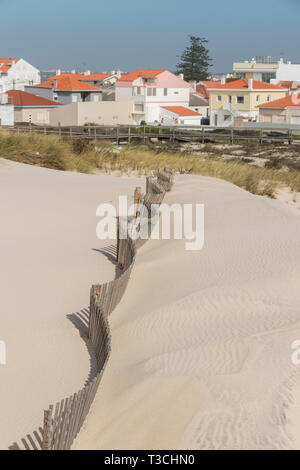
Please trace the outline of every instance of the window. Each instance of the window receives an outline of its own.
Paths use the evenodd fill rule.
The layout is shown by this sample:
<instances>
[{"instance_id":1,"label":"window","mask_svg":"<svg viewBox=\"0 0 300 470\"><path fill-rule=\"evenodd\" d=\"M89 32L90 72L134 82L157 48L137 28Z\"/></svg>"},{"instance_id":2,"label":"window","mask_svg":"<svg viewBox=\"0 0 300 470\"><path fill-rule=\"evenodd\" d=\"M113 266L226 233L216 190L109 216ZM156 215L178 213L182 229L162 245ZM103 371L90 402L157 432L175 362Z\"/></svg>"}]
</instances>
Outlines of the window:
<instances>
[{"instance_id":1,"label":"window","mask_svg":"<svg viewBox=\"0 0 300 470\"><path fill-rule=\"evenodd\" d=\"M241 79L245 79L246 77L246 73L237 73L235 74L236 78Z\"/></svg>"},{"instance_id":2,"label":"window","mask_svg":"<svg viewBox=\"0 0 300 470\"><path fill-rule=\"evenodd\" d=\"M156 88L147 88L147 96L156 96Z\"/></svg>"},{"instance_id":3,"label":"window","mask_svg":"<svg viewBox=\"0 0 300 470\"><path fill-rule=\"evenodd\" d=\"M118 118L118 116L113 116L113 120L117 120Z\"/></svg>"},{"instance_id":4,"label":"window","mask_svg":"<svg viewBox=\"0 0 300 470\"><path fill-rule=\"evenodd\" d=\"M224 122L230 120L231 119L231 115L224 115Z\"/></svg>"},{"instance_id":5,"label":"window","mask_svg":"<svg viewBox=\"0 0 300 470\"><path fill-rule=\"evenodd\" d=\"M135 111L139 112L143 112L144 110L144 105L142 104L135 104L134 109L135 107Z\"/></svg>"},{"instance_id":6,"label":"window","mask_svg":"<svg viewBox=\"0 0 300 470\"><path fill-rule=\"evenodd\" d=\"M46 114L44 113L37 113L37 120L41 122L45 121L46 119Z\"/></svg>"},{"instance_id":7,"label":"window","mask_svg":"<svg viewBox=\"0 0 300 470\"><path fill-rule=\"evenodd\" d=\"M232 104L232 97L230 94L229 99L229 104Z\"/></svg>"},{"instance_id":8,"label":"window","mask_svg":"<svg viewBox=\"0 0 300 470\"><path fill-rule=\"evenodd\" d=\"M271 96L269 94L267 97L267 101L270 102L271 100Z\"/></svg>"},{"instance_id":9,"label":"window","mask_svg":"<svg viewBox=\"0 0 300 470\"><path fill-rule=\"evenodd\" d=\"M237 96L237 104L244 104L244 100L245 102L244 97L244 96Z\"/></svg>"},{"instance_id":10,"label":"window","mask_svg":"<svg viewBox=\"0 0 300 470\"><path fill-rule=\"evenodd\" d=\"M164 96L168 96L168 89L166 88L164 88Z\"/></svg>"},{"instance_id":11,"label":"window","mask_svg":"<svg viewBox=\"0 0 300 470\"><path fill-rule=\"evenodd\" d=\"M276 73L262 73L262 81L265 82L270 83L271 79L276 79Z\"/></svg>"},{"instance_id":12,"label":"window","mask_svg":"<svg viewBox=\"0 0 300 470\"><path fill-rule=\"evenodd\" d=\"M78 102L78 96L76 95L72 95L72 103Z\"/></svg>"},{"instance_id":13,"label":"window","mask_svg":"<svg viewBox=\"0 0 300 470\"><path fill-rule=\"evenodd\" d=\"M222 97L220 94L217 98L217 101L220 102L222 101Z\"/></svg>"},{"instance_id":14,"label":"window","mask_svg":"<svg viewBox=\"0 0 300 470\"><path fill-rule=\"evenodd\" d=\"M260 102L260 95L257 95L256 98L256 102Z\"/></svg>"},{"instance_id":15,"label":"window","mask_svg":"<svg viewBox=\"0 0 300 470\"><path fill-rule=\"evenodd\" d=\"M137 87L137 95L140 96L141 94L141 87Z\"/></svg>"},{"instance_id":16,"label":"window","mask_svg":"<svg viewBox=\"0 0 300 470\"><path fill-rule=\"evenodd\" d=\"M101 98L97 95L94 95L93 100L95 102L99 102L99 98Z\"/></svg>"}]
</instances>

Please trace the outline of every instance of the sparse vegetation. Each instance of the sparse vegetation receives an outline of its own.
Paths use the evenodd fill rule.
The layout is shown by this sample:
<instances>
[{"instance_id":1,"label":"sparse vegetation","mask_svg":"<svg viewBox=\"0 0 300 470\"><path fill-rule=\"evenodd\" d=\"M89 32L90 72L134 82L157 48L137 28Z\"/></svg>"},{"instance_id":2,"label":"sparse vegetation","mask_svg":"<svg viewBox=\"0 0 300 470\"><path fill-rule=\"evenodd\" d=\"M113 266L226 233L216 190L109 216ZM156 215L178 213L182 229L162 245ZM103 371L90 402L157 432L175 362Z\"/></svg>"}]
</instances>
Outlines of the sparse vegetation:
<instances>
[{"instance_id":1,"label":"sparse vegetation","mask_svg":"<svg viewBox=\"0 0 300 470\"><path fill-rule=\"evenodd\" d=\"M275 159L269 157L270 165L256 166L251 158L250 165L248 159L258 148L253 146L251 154L246 146L240 157L226 159L222 158L222 154L228 154L230 150L219 147L215 152L211 144L204 146L200 152L176 152L171 149L157 148L150 149L146 146L125 146L121 148L117 148L110 142L87 143L87 141L63 140L55 136L43 136L32 133L16 134L0 130L0 156L11 160L34 165L61 170L68 170L89 173L119 171L126 174L136 170L139 174L144 174L159 167L167 167L181 173L196 174L224 179L255 194L265 195L273 197L277 188L281 186L288 186L293 191L300 191L300 173L298 165L287 165L284 160L285 169L283 166L283 157ZM255 157L260 158L256 153Z\"/></svg>"}]
</instances>

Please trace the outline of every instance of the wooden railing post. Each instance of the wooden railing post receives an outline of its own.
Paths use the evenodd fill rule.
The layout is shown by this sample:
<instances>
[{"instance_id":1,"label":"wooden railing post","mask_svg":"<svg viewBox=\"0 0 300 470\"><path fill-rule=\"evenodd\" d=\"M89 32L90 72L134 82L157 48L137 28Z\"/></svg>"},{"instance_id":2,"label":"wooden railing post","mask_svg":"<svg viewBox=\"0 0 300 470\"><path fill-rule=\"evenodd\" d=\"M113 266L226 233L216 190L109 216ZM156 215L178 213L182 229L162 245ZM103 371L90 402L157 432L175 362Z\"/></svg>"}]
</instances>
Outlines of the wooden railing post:
<instances>
[{"instance_id":1,"label":"wooden railing post","mask_svg":"<svg viewBox=\"0 0 300 470\"><path fill-rule=\"evenodd\" d=\"M43 433L42 450L51 450L52 436L52 418L53 406L50 406L49 409L44 411L44 420Z\"/></svg>"}]
</instances>

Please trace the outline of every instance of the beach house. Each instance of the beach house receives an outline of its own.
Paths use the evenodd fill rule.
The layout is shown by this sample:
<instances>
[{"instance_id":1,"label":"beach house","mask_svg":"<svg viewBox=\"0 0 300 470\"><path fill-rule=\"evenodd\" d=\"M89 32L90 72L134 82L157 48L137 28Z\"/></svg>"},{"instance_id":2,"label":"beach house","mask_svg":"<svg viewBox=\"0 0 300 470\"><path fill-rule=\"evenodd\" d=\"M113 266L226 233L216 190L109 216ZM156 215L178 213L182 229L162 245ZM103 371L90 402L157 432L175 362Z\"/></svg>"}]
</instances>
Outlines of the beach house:
<instances>
[{"instance_id":1,"label":"beach house","mask_svg":"<svg viewBox=\"0 0 300 470\"><path fill-rule=\"evenodd\" d=\"M177 76L166 70L143 69L139 69L122 76L116 83L116 102L127 101L134 101L134 120L135 124L139 124L143 121L150 123L160 123L164 121L165 117L165 112L164 107L168 107L168 112L172 111L170 108L179 106L187 109L186 113L188 113L190 96L190 91L191 85L185 81L182 76ZM174 110L176 115L176 108Z\"/></svg>"},{"instance_id":2,"label":"beach house","mask_svg":"<svg viewBox=\"0 0 300 470\"><path fill-rule=\"evenodd\" d=\"M210 121L211 125L225 127L234 125L235 118L243 119L249 121L258 121L259 117L259 106L287 96L289 90L280 86L271 84L264 82L251 79L238 79L226 83L222 83L213 88L211 87L208 88L210 97Z\"/></svg>"},{"instance_id":3,"label":"beach house","mask_svg":"<svg viewBox=\"0 0 300 470\"><path fill-rule=\"evenodd\" d=\"M14 121L18 123L26 122L38 125L49 125L49 111L62 105L57 102L46 99L36 95L19 90L10 90L6 92L8 98L8 102L13 105L14 109Z\"/></svg>"},{"instance_id":4,"label":"beach house","mask_svg":"<svg viewBox=\"0 0 300 470\"><path fill-rule=\"evenodd\" d=\"M0 93L2 93L12 89L23 90L26 85L32 85L40 83L40 73L38 69L30 64L22 58L0 58Z\"/></svg>"},{"instance_id":5,"label":"beach house","mask_svg":"<svg viewBox=\"0 0 300 470\"><path fill-rule=\"evenodd\" d=\"M300 125L300 94L294 94L284 98L267 103L265 103L259 106L259 122L270 123L285 124Z\"/></svg>"},{"instance_id":6,"label":"beach house","mask_svg":"<svg viewBox=\"0 0 300 470\"><path fill-rule=\"evenodd\" d=\"M75 76L71 76L71 74L58 76L35 86L29 86L25 87L25 91L42 97L54 101L64 104L69 104L79 102L97 102L102 100L102 92L101 88L95 86L80 80Z\"/></svg>"}]
</instances>

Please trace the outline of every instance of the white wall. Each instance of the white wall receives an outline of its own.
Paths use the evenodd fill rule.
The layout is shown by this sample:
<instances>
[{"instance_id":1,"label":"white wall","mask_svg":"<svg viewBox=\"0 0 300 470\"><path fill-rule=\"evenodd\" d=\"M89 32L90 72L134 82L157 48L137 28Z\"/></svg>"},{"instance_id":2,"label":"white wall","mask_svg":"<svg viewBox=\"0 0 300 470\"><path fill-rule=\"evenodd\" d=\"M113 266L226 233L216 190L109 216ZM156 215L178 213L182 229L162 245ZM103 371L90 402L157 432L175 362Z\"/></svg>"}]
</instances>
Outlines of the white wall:
<instances>
[{"instance_id":1,"label":"white wall","mask_svg":"<svg viewBox=\"0 0 300 470\"><path fill-rule=\"evenodd\" d=\"M270 81L273 83L277 83L280 81L300 81L300 64L291 64L279 63L279 67L277 71L276 78L277 79Z\"/></svg>"},{"instance_id":2,"label":"white wall","mask_svg":"<svg viewBox=\"0 0 300 470\"><path fill-rule=\"evenodd\" d=\"M183 117L163 108L160 109L160 114L159 121L163 120L163 125L192 125L196 126L197 125L201 125L201 116L189 116Z\"/></svg>"},{"instance_id":3,"label":"white wall","mask_svg":"<svg viewBox=\"0 0 300 470\"><path fill-rule=\"evenodd\" d=\"M14 106L12 105L0 105L0 121L2 126L13 126L14 124Z\"/></svg>"},{"instance_id":4,"label":"white wall","mask_svg":"<svg viewBox=\"0 0 300 470\"><path fill-rule=\"evenodd\" d=\"M40 82L40 73L38 69L34 67L21 58L18 62L11 66L11 67L6 74L0 73L0 93L13 89L21 90L24 91L24 87L28 85L39 84Z\"/></svg>"}]
</instances>

